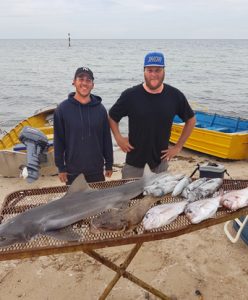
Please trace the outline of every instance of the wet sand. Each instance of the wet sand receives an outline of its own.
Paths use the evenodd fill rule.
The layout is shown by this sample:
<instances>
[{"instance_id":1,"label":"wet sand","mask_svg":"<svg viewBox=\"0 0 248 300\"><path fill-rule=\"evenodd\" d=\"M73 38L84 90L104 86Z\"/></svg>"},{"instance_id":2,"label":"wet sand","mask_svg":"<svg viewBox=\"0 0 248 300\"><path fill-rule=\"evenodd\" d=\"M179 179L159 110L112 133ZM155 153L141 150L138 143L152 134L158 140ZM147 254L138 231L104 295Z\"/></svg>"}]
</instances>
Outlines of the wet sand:
<instances>
[{"instance_id":1,"label":"wet sand","mask_svg":"<svg viewBox=\"0 0 248 300\"><path fill-rule=\"evenodd\" d=\"M201 299L244 300L248 299L248 262L247 258L248 246L241 239L234 245L228 240L223 230L224 223L171 239L144 243L128 268L130 272L174 299L185 300ZM49 300L58 299L62 300L69 299L98 299L105 287L114 276L113 272L83 253L76 253L56 255L20 260L0 261L0 300L24 299ZM233 179L248 179L248 161L236 161L230 162L218 160L201 154L183 150L179 156L171 161L169 170L176 173L183 172L190 176L197 163L208 161L218 162L224 165ZM20 178L4 178L0 176L0 203L2 203L5 197L14 191L22 189L62 185L56 176L41 177L37 182L30 185ZM122 277L107 298L117 300L140 299L156 299L153 295L149 295L141 288ZM133 246L125 246L96 250L101 254L109 258L117 264L121 264ZM115 154L115 171L111 179L119 179L121 167L124 160L124 154L117 150ZM196 294L197 289L202 294L202 298Z\"/></svg>"}]
</instances>

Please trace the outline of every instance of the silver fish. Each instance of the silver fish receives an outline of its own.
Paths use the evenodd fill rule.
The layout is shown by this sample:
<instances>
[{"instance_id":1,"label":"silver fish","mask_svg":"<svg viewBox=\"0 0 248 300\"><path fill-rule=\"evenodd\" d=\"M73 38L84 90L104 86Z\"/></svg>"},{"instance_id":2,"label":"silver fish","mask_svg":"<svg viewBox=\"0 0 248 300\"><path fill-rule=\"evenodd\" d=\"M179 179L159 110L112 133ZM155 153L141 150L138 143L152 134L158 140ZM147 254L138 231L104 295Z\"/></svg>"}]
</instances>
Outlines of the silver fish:
<instances>
[{"instance_id":1,"label":"silver fish","mask_svg":"<svg viewBox=\"0 0 248 300\"><path fill-rule=\"evenodd\" d=\"M164 184L171 181L178 181L182 179L185 175L183 174L174 174L174 175L169 173L165 173L165 174L160 176L154 180L151 184L152 185L159 185Z\"/></svg>"},{"instance_id":2,"label":"silver fish","mask_svg":"<svg viewBox=\"0 0 248 300\"><path fill-rule=\"evenodd\" d=\"M192 179L187 176L186 176L180 180L175 187L172 193L172 196L177 196L182 193L182 192L184 189L185 188L191 183Z\"/></svg>"},{"instance_id":3,"label":"silver fish","mask_svg":"<svg viewBox=\"0 0 248 300\"><path fill-rule=\"evenodd\" d=\"M204 220L210 218L214 216L220 205L220 201L221 197L219 194L219 196L212 198L208 198L204 199L191 203L188 204L185 209L185 214L192 224L195 224L199 223Z\"/></svg>"},{"instance_id":4,"label":"silver fish","mask_svg":"<svg viewBox=\"0 0 248 300\"><path fill-rule=\"evenodd\" d=\"M221 178L213 178L209 180L208 180L202 184L201 184L199 188L203 191L207 191L207 193L212 193L218 189L222 184L223 183L223 179Z\"/></svg>"},{"instance_id":5,"label":"silver fish","mask_svg":"<svg viewBox=\"0 0 248 300\"><path fill-rule=\"evenodd\" d=\"M211 196L219 189L223 182L223 179L219 178L214 178L207 181L202 184L197 188L193 190L188 193L187 198L189 202L193 202L198 200L201 199Z\"/></svg>"},{"instance_id":6,"label":"silver fish","mask_svg":"<svg viewBox=\"0 0 248 300\"><path fill-rule=\"evenodd\" d=\"M143 220L143 225L146 230L149 230L161 227L169 224L177 218L179 214L180 214L184 211L185 207L188 202L186 201L180 201L182 202L162 204L155 206L148 210Z\"/></svg>"},{"instance_id":7,"label":"silver fish","mask_svg":"<svg viewBox=\"0 0 248 300\"><path fill-rule=\"evenodd\" d=\"M168 182L162 183L155 185L149 186L145 188L143 194L146 195L151 195L155 197L160 197L172 192L173 191L175 187L178 182L179 181L170 181Z\"/></svg>"},{"instance_id":8,"label":"silver fish","mask_svg":"<svg viewBox=\"0 0 248 300\"><path fill-rule=\"evenodd\" d=\"M169 175L163 178L161 178L155 181L155 183L160 184L162 184L173 181L178 181L182 179L185 175L183 174L176 174L174 175Z\"/></svg>"},{"instance_id":9,"label":"silver fish","mask_svg":"<svg viewBox=\"0 0 248 300\"><path fill-rule=\"evenodd\" d=\"M190 184L187 186L187 188L190 192L191 191L197 188L208 180L207 179L206 177L202 177L204 178L200 178L194 181Z\"/></svg>"},{"instance_id":10,"label":"silver fish","mask_svg":"<svg viewBox=\"0 0 248 300\"><path fill-rule=\"evenodd\" d=\"M248 187L244 189L231 191L224 194L221 198L221 204L231 210L235 211L246 206L248 206Z\"/></svg>"},{"instance_id":11,"label":"silver fish","mask_svg":"<svg viewBox=\"0 0 248 300\"><path fill-rule=\"evenodd\" d=\"M44 205L30 209L12 218L0 225L0 247L7 246L16 243L26 242L37 235L40 234L48 235L61 240L72 241L78 240L81 237L64 230L64 228L83 219L111 208L118 208L126 204L130 199L135 197L142 193L145 185L149 184L150 180L154 180L158 175L145 170L145 175L139 180L111 188L103 189L91 189L85 180L83 173L78 176L70 187L66 195L59 199L50 202Z\"/></svg>"},{"instance_id":12,"label":"silver fish","mask_svg":"<svg viewBox=\"0 0 248 300\"><path fill-rule=\"evenodd\" d=\"M200 178L196 180L195 180L188 185L182 192L181 194L184 198L188 198L189 193L200 186L200 185L204 183L207 179L206 177L202 177L204 178Z\"/></svg>"}]
</instances>

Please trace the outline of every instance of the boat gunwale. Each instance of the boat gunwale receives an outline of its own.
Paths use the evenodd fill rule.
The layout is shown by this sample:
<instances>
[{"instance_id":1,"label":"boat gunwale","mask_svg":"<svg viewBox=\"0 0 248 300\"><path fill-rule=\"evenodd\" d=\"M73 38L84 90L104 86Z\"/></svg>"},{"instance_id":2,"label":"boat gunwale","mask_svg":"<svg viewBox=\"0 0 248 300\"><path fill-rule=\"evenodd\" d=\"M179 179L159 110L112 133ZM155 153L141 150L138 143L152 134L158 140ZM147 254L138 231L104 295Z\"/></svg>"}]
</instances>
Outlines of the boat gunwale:
<instances>
[{"instance_id":1,"label":"boat gunwale","mask_svg":"<svg viewBox=\"0 0 248 300\"><path fill-rule=\"evenodd\" d=\"M192 129L195 130L211 132L223 135L248 135L248 130L243 131L231 132L223 132L216 130L207 128L203 128L197 127L196 126ZM172 126L177 126L177 125L182 127L186 124L183 122L179 123L173 122Z\"/></svg>"}]
</instances>

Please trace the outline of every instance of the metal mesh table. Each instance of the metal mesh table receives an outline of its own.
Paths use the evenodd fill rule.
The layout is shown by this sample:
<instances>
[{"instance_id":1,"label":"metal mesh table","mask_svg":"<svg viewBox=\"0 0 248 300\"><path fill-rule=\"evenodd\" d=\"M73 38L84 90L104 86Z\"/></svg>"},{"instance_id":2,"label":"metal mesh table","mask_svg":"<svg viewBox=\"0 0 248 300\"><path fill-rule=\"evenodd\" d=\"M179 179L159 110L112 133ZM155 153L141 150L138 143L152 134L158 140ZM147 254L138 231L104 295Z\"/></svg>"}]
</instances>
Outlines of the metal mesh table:
<instances>
[{"instance_id":1,"label":"metal mesh table","mask_svg":"<svg viewBox=\"0 0 248 300\"><path fill-rule=\"evenodd\" d=\"M116 275L99 299L105 299L113 287L121 276L130 280L162 299L170 299L165 295L130 273L126 271L126 269L144 242L171 238L234 219L244 215L248 215L248 206L235 212L222 208L217 211L215 218L209 219L197 224L191 224L184 214L181 214L175 221L168 225L160 228L149 231L145 231L141 223L133 232L103 232L95 234L90 232L89 223L91 218L96 217L96 215L72 225L73 230L80 235L80 240L76 242L68 242L60 241L48 236L40 235L35 239L27 243L14 244L8 247L0 248L0 260L20 259L29 257L82 251L99 261L117 273ZM0 212L1 222L4 222L18 214L26 210L59 198L63 196L67 190L68 186L58 186L36 189L21 190L10 194L5 199ZM95 249L125 245L136 244L125 261L120 267L116 265L96 252ZM244 188L248 186L248 180L229 180L225 179L223 185L223 190L232 190ZM109 181L89 184L93 188L103 189L123 184L131 180L118 180L114 181ZM158 203L165 203L178 202L183 199L179 197L172 197L167 195L160 198ZM130 206L138 201L142 201L142 195L130 201Z\"/></svg>"}]
</instances>

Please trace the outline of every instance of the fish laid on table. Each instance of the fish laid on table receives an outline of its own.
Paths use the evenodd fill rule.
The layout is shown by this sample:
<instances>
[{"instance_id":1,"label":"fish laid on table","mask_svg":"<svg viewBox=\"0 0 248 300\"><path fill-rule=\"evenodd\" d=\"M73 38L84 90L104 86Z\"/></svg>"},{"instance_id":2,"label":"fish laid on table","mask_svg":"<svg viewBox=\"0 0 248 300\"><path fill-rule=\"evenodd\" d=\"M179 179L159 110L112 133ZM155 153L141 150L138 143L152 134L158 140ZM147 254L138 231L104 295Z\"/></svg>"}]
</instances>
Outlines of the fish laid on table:
<instances>
[{"instance_id":1,"label":"fish laid on table","mask_svg":"<svg viewBox=\"0 0 248 300\"><path fill-rule=\"evenodd\" d=\"M207 179L206 177L202 177L204 178L200 178L196 180L195 180L187 186L187 188L190 192L191 191L197 188L208 180Z\"/></svg>"},{"instance_id":2,"label":"fish laid on table","mask_svg":"<svg viewBox=\"0 0 248 300\"><path fill-rule=\"evenodd\" d=\"M248 186L247 188L239 190L234 190L226 193L222 195L221 200L221 204L225 207L231 210L235 211L246 206L248 206Z\"/></svg>"},{"instance_id":3,"label":"fish laid on table","mask_svg":"<svg viewBox=\"0 0 248 300\"><path fill-rule=\"evenodd\" d=\"M185 187L186 188L192 181L192 179L190 177L186 176L182 178L177 184L174 189L172 193L172 196L177 196L181 194Z\"/></svg>"},{"instance_id":4,"label":"fish laid on table","mask_svg":"<svg viewBox=\"0 0 248 300\"><path fill-rule=\"evenodd\" d=\"M151 195L155 197L160 197L172 192L177 184L179 180L180 180L185 176L182 174L174 174L164 173L156 178L154 181L152 181L150 185L146 186L145 186L144 190L143 195Z\"/></svg>"},{"instance_id":5,"label":"fish laid on table","mask_svg":"<svg viewBox=\"0 0 248 300\"><path fill-rule=\"evenodd\" d=\"M177 218L184 210L188 202L186 201L182 201L180 202L172 203L168 203L155 206L148 210L144 217L143 222L144 229L149 230L158 228L169 224Z\"/></svg>"},{"instance_id":6,"label":"fish laid on table","mask_svg":"<svg viewBox=\"0 0 248 300\"><path fill-rule=\"evenodd\" d=\"M172 181L177 181L181 180L184 176L184 174L174 174L166 173L162 175L154 180L153 185L160 184Z\"/></svg>"},{"instance_id":7,"label":"fish laid on table","mask_svg":"<svg viewBox=\"0 0 248 300\"><path fill-rule=\"evenodd\" d=\"M184 198L187 198L189 193L193 190L197 188L207 180L207 178L205 177L201 178L200 178L196 180L195 180L192 182L186 187L184 189L181 194Z\"/></svg>"},{"instance_id":8,"label":"fish laid on table","mask_svg":"<svg viewBox=\"0 0 248 300\"><path fill-rule=\"evenodd\" d=\"M127 205L128 201L142 193L146 185L155 180L158 175L153 173L145 168L144 176L139 180L110 188L102 189L94 189L90 188L85 179L83 174L79 175L74 181L65 195L59 199L55 200L43 205L28 210L8 220L0 225L0 247L7 246L16 243L26 242L37 235L40 234L51 236L60 240L71 241L78 240L80 237L65 230L64 228L81 220L104 211L111 208L118 208Z\"/></svg>"},{"instance_id":9,"label":"fish laid on table","mask_svg":"<svg viewBox=\"0 0 248 300\"><path fill-rule=\"evenodd\" d=\"M223 179L219 178L215 178L208 180L203 183L195 189L191 191L187 194L187 199L189 202L193 202L198 200L204 198L211 196L220 188L223 182Z\"/></svg>"},{"instance_id":10,"label":"fish laid on table","mask_svg":"<svg viewBox=\"0 0 248 300\"><path fill-rule=\"evenodd\" d=\"M206 219L213 217L218 209L220 205L221 195L218 196L213 198L208 198L196 201L188 204L185 209L185 214L192 224L196 224Z\"/></svg>"},{"instance_id":11,"label":"fish laid on table","mask_svg":"<svg viewBox=\"0 0 248 300\"><path fill-rule=\"evenodd\" d=\"M145 196L144 198L140 199L133 205L129 207L117 209L112 209L106 212L91 220L90 227L90 231L93 233L97 233L103 231L122 231L122 232L131 230L135 228L136 226L140 224L145 214L148 210L154 203L158 201L158 199L150 196Z\"/></svg>"},{"instance_id":12,"label":"fish laid on table","mask_svg":"<svg viewBox=\"0 0 248 300\"><path fill-rule=\"evenodd\" d=\"M168 182L164 182L145 187L143 195L151 195L155 197L160 197L172 192L177 184L179 182L177 181L170 181Z\"/></svg>"},{"instance_id":13,"label":"fish laid on table","mask_svg":"<svg viewBox=\"0 0 248 300\"><path fill-rule=\"evenodd\" d=\"M146 195L150 194L151 191L157 189L157 188L162 189L162 187L166 186L168 183L173 182L177 182L183 178L185 176L182 174L175 174L175 175L168 173L161 173L163 174L158 175L158 176L155 180L151 181L150 185L146 186L145 185L144 191L144 195Z\"/></svg>"}]
</instances>

